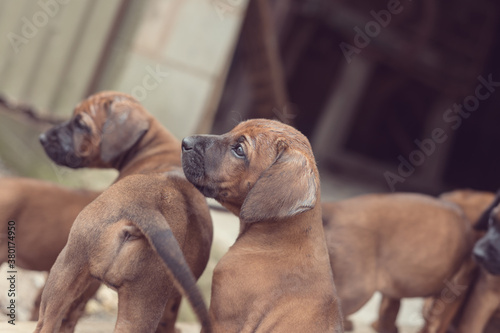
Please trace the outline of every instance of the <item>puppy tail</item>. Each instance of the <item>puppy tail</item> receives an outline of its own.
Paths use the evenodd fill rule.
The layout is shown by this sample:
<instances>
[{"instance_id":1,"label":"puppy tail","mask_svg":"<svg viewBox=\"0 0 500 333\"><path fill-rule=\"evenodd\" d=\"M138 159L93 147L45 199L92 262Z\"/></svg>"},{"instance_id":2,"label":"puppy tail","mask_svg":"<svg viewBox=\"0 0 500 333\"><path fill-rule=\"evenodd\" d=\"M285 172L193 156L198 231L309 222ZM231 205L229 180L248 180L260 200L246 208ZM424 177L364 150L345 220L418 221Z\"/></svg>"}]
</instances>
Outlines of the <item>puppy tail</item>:
<instances>
[{"instance_id":1,"label":"puppy tail","mask_svg":"<svg viewBox=\"0 0 500 333\"><path fill-rule=\"evenodd\" d=\"M477 230L486 231L488 228L490 215L494 208L500 204L500 190L498 190L495 197L493 201L483 213L476 223L475 222L474 229Z\"/></svg>"},{"instance_id":2,"label":"puppy tail","mask_svg":"<svg viewBox=\"0 0 500 333\"><path fill-rule=\"evenodd\" d=\"M203 332L210 333L212 332L210 317L202 295L196 284L196 280L193 275L185 259L182 251L172 231L168 226L165 219L161 214L154 212L154 223L147 223L137 226L146 237L153 248L160 256L167 266L167 270L177 288L183 293L190 303L202 326Z\"/></svg>"}]
</instances>

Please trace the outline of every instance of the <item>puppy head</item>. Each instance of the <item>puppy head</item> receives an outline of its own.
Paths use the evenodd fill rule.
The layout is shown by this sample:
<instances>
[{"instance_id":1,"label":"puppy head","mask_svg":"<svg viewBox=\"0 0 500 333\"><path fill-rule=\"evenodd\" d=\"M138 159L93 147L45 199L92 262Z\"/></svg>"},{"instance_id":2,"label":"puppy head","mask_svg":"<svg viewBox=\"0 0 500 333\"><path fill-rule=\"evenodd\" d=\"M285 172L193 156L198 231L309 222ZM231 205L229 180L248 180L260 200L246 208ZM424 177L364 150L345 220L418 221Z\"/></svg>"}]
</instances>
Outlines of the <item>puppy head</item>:
<instances>
[{"instance_id":1,"label":"puppy head","mask_svg":"<svg viewBox=\"0 0 500 333\"><path fill-rule=\"evenodd\" d=\"M241 123L228 133L219 136L209 135L184 138L182 145L183 150L182 163L187 179L195 185L205 196L214 198L231 211L237 215L245 222L253 222L280 219L307 211L315 206L319 190L319 177L311 147L306 137L292 127L276 121L255 119Z\"/></svg>"},{"instance_id":2,"label":"puppy head","mask_svg":"<svg viewBox=\"0 0 500 333\"><path fill-rule=\"evenodd\" d=\"M496 275L500 275L500 206L496 206L491 212L488 223L488 229L485 235L478 241L474 247L473 254L474 258L488 271L492 274Z\"/></svg>"},{"instance_id":3,"label":"puppy head","mask_svg":"<svg viewBox=\"0 0 500 333\"><path fill-rule=\"evenodd\" d=\"M73 168L90 167L112 167L112 161L130 149L149 129L149 114L135 99L128 95L116 92L101 92L91 96L77 105L70 120L55 127L40 135L40 141L48 156L57 164Z\"/></svg>"}]
</instances>

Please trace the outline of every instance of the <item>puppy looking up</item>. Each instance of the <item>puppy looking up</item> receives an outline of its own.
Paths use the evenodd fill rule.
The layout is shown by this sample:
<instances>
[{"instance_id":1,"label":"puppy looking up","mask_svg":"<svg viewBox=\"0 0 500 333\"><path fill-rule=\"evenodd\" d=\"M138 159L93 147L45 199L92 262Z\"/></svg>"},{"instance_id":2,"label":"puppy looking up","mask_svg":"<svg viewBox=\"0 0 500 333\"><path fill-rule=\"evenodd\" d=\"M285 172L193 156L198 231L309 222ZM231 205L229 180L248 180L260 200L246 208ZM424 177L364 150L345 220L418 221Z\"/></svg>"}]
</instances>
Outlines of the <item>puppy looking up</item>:
<instances>
[{"instance_id":1,"label":"puppy looking up","mask_svg":"<svg viewBox=\"0 0 500 333\"><path fill-rule=\"evenodd\" d=\"M182 161L186 176L205 196L214 198L229 210L240 217L240 233L235 243L218 263L214 271L210 312L215 332L342 332L342 319L333 281L321 218L320 191L319 177L311 147L306 137L293 128L276 121L257 119L241 123L228 133L219 136L205 135L185 138L182 143L183 152Z\"/></svg>"},{"instance_id":2,"label":"puppy looking up","mask_svg":"<svg viewBox=\"0 0 500 333\"><path fill-rule=\"evenodd\" d=\"M128 177L138 174L157 177L158 173L167 178L164 182L176 175L165 175L166 172L181 172L181 143L169 132L131 96L116 92L103 92L91 96L77 106L70 120L46 132L40 139L47 153L56 163L74 168L86 167L115 168L121 171L115 185L119 184ZM132 195L151 197L152 202L158 202L158 208L167 220L176 237L182 237L180 243L188 264L196 279L202 274L208 261L212 237L212 223L205 200L188 181L175 182L175 186L166 187L163 192L164 197L159 198L154 196L153 188L146 188L138 182L134 187L129 179L129 188L121 187L124 193L118 193L116 199L109 193L98 201L107 203L110 207L105 213L86 213L87 224L94 223L97 234L104 241L111 241L117 235L109 230L117 227L114 223L104 227L103 221L112 210L126 212L136 208L124 205L127 200L133 204ZM175 332L174 325L177 315L181 297L177 290L162 294L158 288L157 292L168 302L164 313L156 332ZM91 261L94 269L106 264L100 261L100 256L88 258L83 255L87 248L98 247L97 240L88 244L91 238L90 233L79 237L73 236L72 244L82 244L78 252L64 251L75 256L67 260L81 265L82 272L90 268L86 266ZM72 332L88 298L95 292L97 283L92 283L81 297L76 298L63 322L63 331ZM156 259L147 257L136 269L144 268L144 274L158 275L147 270ZM117 268L120 276L129 274L125 264ZM44 293L46 300L57 304L57 299L48 292ZM59 265L51 270L51 275L58 276L58 270L67 270ZM79 234L84 227L81 222L76 223L80 226L70 233ZM55 288L64 282L52 277ZM167 205L179 206L169 212L164 210ZM188 216L177 211L190 208ZM154 226L160 223L157 219L148 222ZM185 196L174 196L180 190ZM60 255L58 261L64 262ZM137 283L130 279L128 283ZM145 293L141 288L138 293ZM176 201L174 197L182 198Z\"/></svg>"}]
</instances>

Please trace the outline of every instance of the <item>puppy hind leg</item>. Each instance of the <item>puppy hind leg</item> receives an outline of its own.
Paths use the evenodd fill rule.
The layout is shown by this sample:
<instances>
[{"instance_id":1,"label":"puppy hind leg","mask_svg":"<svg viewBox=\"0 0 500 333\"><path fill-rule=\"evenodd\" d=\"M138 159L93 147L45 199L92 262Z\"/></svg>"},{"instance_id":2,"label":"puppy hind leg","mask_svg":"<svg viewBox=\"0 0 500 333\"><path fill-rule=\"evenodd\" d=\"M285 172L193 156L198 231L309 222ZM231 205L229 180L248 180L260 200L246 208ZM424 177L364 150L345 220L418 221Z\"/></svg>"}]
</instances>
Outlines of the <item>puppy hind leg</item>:
<instances>
[{"instance_id":1,"label":"puppy hind leg","mask_svg":"<svg viewBox=\"0 0 500 333\"><path fill-rule=\"evenodd\" d=\"M72 303L81 296L92 280L92 278L87 270L83 269L75 265L67 265L60 260L61 254L52 268L44 288L41 301L39 319L35 332L57 332L61 326L62 321L65 315L71 307Z\"/></svg>"},{"instance_id":2,"label":"puppy hind leg","mask_svg":"<svg viewBox=\"0 0 500 333\"><path fill-rule=\"evenodd\" d=\"M156 330L156 333L180 333L180 331L176 330L175 325L177 318L179 310L182 297L180 293L175 289L174 289L171 296L169 297L166 305L165 310Z\"/></svg>"},{"instance_id":3,"label":"puppy hind leg","mask_svg":"<svg viewBox=\"0 0 500 333\"><path fill-rule=\"evenodd\" d=\"M131 283L127 283L121 286L118 290L118 314L115 328L115 332L126 333L149 332L154 332L163 314L169 295L173 291L173 286L168 280L164 274L153 274L156 272L145 270L142 278L136 280Z\"/></svg>"},{"instance_id":4,"label":"puppy hind leg","mask_svg":"<svg viewBox=\"0 0 500 333\"><path fill-rule=\"evenodd\" d=\"M69 310L64 318L60 329L60 333L73 333L76 325L78 321L85 311L85 307L89 299L95 295L101 284L98 280L93 280L85 290L71 305Z\"/></svg>"},{"instance_id":5,"label":"puppy hind leg","mask_svg":"<svg viewBox=\"0 0 500 333\"><path fill-rule=\"evenodd\" d=\"M397 316L399 311L400 305L400 300L388 297L383 295L380 305L379 311L379 315L378 320L371 325L377 333L397 333L398 329L395 324Z\"/></svg>"}]
</instances>

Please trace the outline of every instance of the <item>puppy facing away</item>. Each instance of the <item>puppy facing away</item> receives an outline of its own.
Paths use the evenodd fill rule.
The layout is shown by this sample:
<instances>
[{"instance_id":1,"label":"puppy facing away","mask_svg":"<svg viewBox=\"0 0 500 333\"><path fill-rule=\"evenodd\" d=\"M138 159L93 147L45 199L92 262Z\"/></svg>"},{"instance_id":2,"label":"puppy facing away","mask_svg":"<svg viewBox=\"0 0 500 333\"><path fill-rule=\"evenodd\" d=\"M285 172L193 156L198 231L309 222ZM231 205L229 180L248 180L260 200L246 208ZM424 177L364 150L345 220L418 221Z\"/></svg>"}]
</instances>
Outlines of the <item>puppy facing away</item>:
<instances>
[{"instance_id":1,"label":"puppy facing away","mask_svg":"<svg viewBox=\"0 0 500 333\"><path fill-rule=\"evenodd\" d=\"M97 279L117 291L119 299L118 315L115 332L154 332L163 314L168 298L172 295L174 287L178 287L191 303L205 330L210 333L209 315L192 273L206 261L203 244L193 242L201 231L207 230L209 212L205 199L184 177L179 169L174 168L163 173L143 175L139 174L126 177L106 190L80 213L72 226L68 241L50 271L42 296L39 321L35 332L54 332L58 331L65 314L86 289L93 279Z\"/></svg>"},{"instance_id":2,"label":"puppy facing away","mask_svg":"<svg viewBox=\"0 0 500 333\"><path fill-rule=\"evenodd\" d=\"M405 193L394 194L368 194L336 202L323 203L323 222L337 291L341 301L343 314L348 315L360 309L372 296L375 291L379 291L383 296L378 321L371 325L379 332L398 332L395 323L402 297L423 297L438 294L450 284L456 283L454 275L459 274L459 268L472 247L472 232L470 224L459 209L453 205L426 195Z\"/></svg>"},{"instance_id":3,"label":"puppy facing away","mask_svg":"<svg viewBox=\"0 0 500 333\"><path fill-rule=\"evenodd\" d=\"M260 119L244 121L223 136L203 135L185 138L182 143L183 152L182 161L185 175L205 196L214 198L240 218L240 233L235 243L217 264L213 276L210 312L215 332L342 332L342 318L334 285L321 220L320 189L319 177L311 147L306 137L293 128L276 121Z\"/></svg>"},{"instance_id":4,"label":"puppy facing away","mask_svg":"<svg viewBox=\"0 0 500 333\"><path fill-rule=\"evenodd\" d=\"M147 175L161 183L175 184L160 191L159 187L145 187L146 180L136 183L128 181L130 187L120 186L123 191L114 197L108 193L98 201L103 205L110 205L106 213L123 211L121 215L111 216L90 210L76 221L81 221L72 233L71 249L78 243L79 251L66 250L58 259L59 264L50 271L51 290L44 292L45 304L50 307L59 301L51 294L56 290L65 290L60 286L66 284L65 279L58 279L70 269L60 263L70 260L82 269L83 283L78 285L82 288L92 281L86 291L73 302L63 320L62 331L72 332L86 302L98 288L99 282L85 274L101 267L104 253L93 252L99 245L96 239L92 240L90 234L104 242L111 242L119 231L115 219L133 209L140 212L138 208L123 205L126 201L133 205L132 192L139 196L149 197L158 204L157 208L166 221L159 218L149 221L145 230L137 219L128 222L133 225L134 237L126 238L127 242L138 239L142 245L140 255L151 252L144 239L158 239L149 234L139 236L136 227L146 233L154 227L171 226L174 236L181 237L181 248L196 279L201 275L207 264L212 240L212 223L205 200L187 180L171 183L171 177L180 178L172 173L177 170L181 174L181 143L169 132L131 96L115 92L103 92L91 96L76 107L71 119L41 135L40 140L48 155L58 164L74 168L89 167L118 169L120 173L115 182L116 186L131 175ZM158 288L158 295L169 301L157 328L157 332L175 332L174 326L181 298L180 294L169 281L169 291L162 293ZM143 268L145 274L158 278L166 276L162 265L156 262L157 269L151 271L152 264L159 260L156 255L151 255L136 269ZM50 321L49 327L55 327L54 318L49 314L39 320L39 327L49 330L42 325ZM117 267L116 277L131 275L126 264ZM103 277L96 275L99 279L118 290L120 298L120 286L107 280L108 276ZM171 212L165 211L165 206L179 204L178 209ZM88 227L92 224L94 233L82 234L81 230ZM88 250L95 254L90 258L83 253ZM139 293L143 293L139 287L129 289ZM125 306L123 292L120 307ZM159 244L149 242L154 249ZM127 283L136 283L137 277ZM118 317L129 316L122 312ZM189 209L188 214L182 211ZM41 314L47 312L42 309Z\"/></svg>"}]
</instances>

